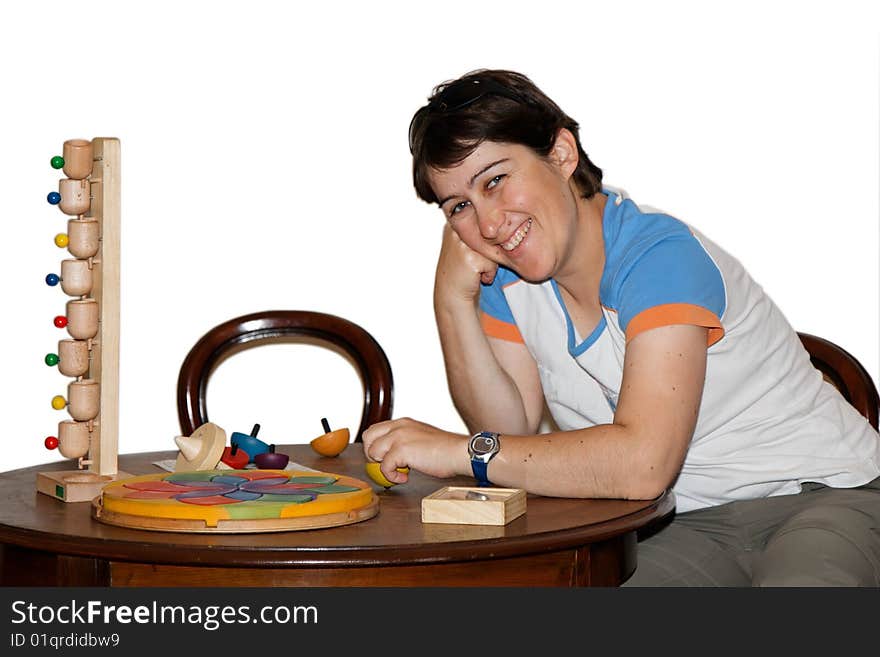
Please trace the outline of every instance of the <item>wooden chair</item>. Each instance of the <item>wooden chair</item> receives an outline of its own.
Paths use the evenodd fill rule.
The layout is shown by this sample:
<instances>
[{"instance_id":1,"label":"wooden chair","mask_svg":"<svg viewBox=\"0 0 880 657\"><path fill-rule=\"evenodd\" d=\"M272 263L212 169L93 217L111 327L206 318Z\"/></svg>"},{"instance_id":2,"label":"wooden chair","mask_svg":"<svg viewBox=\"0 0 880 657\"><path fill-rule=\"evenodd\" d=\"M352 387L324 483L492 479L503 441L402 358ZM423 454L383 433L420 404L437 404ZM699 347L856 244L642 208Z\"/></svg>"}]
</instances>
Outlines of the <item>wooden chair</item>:
<instances>
[{"instance_id":1,"label":"wooden chair","mask_svg":"<svg viewBox=\"0 0 880 657\"><path fill-rule=\"evenodd\" d=\"M880 402L875 384L865 369L856 358L839 346L825 339L805 333L798 333L802 343L809 354L813 365L823 374L824 378L837 388L846 400L851 404L865 417L874 428L878 429L878 409Z\"/></svg>"},{"instance_id":2,"label":"wooden chair","mask_svg":"<svg viewBox=\"0 0 880 657\"><path fill-rule=\"evenodd\" d=\"M361 441L363 431L373 423L391 419L393 399L393 381L390 363L378 342L363 328L343 318L323 313L297 310L274 310L254 313L234 318L215 326L196 342L186 357L180 369L177 387L178 418L183 435L189 436L199 426L209 421L206 400L207 383L213 371L225 358L246 348L277 341L293 341L297 338L312 339L327 346L334 345L342 349L356 363L364 388L364 402L361 423L354 437L355 442Z\"/></svg>"}]
</instances>

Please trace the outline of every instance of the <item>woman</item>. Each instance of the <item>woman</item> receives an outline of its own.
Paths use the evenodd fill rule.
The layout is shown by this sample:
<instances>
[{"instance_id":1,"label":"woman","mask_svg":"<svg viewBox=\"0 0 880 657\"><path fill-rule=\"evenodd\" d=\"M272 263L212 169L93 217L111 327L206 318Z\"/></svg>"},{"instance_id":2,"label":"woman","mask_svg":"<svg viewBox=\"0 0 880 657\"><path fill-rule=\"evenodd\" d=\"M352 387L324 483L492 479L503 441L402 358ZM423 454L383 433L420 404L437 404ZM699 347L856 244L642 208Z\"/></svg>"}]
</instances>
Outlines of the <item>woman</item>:
<instances>
[{"instance_id":1,"label":"woman","mask_svg":"<svg viewBox=\"0 0 880 657\"><path fill-rule=\"evenodd\" d=\"M814 369L793 328L737 261L693 228L669 216L641 209L622 192L602 185L602 171L590 161L580 143L577 124L525 76L513 72L483 70L440 86L414 117L409 131L415 189L422 200L437 203L447 219L435 280L434 303L451 395L473 436L457 435L406 418L377 424L364 433L364 449L391 481L404 482L407 475L396 468L407 466L437 477L473 474L478 483L514 487L549 496L650 499L673 487L677 517L640 543L638 568L630 584L794 585L799 584L880 585L880 437ZM545 402L560 431L538 434Z\"/></svg>"}]
</instances>

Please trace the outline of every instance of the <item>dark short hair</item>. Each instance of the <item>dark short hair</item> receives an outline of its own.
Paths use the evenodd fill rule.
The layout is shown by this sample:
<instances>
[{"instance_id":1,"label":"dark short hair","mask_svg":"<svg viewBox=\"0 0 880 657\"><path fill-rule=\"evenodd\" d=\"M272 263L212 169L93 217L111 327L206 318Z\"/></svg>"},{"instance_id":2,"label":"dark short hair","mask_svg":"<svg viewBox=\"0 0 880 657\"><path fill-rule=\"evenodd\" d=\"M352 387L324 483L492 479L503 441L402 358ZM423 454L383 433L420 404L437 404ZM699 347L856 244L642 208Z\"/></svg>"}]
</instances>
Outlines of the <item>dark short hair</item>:
<instances>
[{"instance_id":1,"label":"dark short hair","mask_svg":"<svg viewBox=\"0 0 880 657\"><path fill-rule=\"evenodd\" d=\"M576 140L579 159L574 175L575 184L586 199L601 190L602 170L591 162L580 144L578 123L568 116L526 76L512 71L480 69L434 87L428 103L414 114L410 127L410 148L413 158L413 181L417 195L427 203L439 202L427 179L430 169L448 169L462 162L484 141L518 144L531 148L538 156L545 157L549 154L561 129L568 129Z\"/></svg>"}]
</instances>

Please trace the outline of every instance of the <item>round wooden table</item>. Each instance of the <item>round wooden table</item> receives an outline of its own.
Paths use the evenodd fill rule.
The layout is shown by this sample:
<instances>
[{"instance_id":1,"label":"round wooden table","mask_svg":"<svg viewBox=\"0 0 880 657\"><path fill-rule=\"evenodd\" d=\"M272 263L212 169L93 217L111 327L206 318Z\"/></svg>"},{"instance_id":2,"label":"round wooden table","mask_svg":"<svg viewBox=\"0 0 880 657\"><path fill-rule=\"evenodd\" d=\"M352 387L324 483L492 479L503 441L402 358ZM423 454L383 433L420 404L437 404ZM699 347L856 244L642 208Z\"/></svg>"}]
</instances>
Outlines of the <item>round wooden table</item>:
<instances>
[{"instance_id":1,"label":"round wooden table","mask_svg":"<svg viewBox=\"0 0 880 657\"><path fill-rule=\"evenodd\" d=\"M36 472L71 469L69 461L0 473L0 586L17 586L409 586L615 586L630 576L636 567L636 530L672 512L675 501L671 491L652 501L584 500L528 496L526 513L504 526L434 524L421 522L421 499L447 485L474 486L471 478L436 479L412 471L409 483L385 490L375 486L380 502L378 516L347 526L281 533L205 534L161 532L116 527L92 519L90 502L66 503L36 491ZM368 482L361 445L351 444L338 458L320 457L307 445L278 446L295 462L324 472L348 475ZM176 451L120 455L118 469L133 475L163 472L152 462L176 458Z\"/></svg>"}]
</instances>

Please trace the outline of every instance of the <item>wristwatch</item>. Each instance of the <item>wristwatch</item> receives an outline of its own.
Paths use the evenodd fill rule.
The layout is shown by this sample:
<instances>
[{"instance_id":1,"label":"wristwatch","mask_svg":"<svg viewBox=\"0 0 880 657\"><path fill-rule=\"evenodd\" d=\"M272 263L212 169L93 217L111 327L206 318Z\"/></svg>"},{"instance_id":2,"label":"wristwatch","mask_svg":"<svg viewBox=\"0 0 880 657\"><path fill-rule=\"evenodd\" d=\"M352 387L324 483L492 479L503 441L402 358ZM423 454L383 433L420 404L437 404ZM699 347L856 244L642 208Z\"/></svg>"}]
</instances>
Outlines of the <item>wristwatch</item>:
<instances>
[{"instance_id":1,"label":"wristwatch","mask_svg":"<svg viewBox=\"0 0 880 657\"><path fill-rule=\"evenodd\" d=\"M489 461L497 455L500 450L500 434L495 432L482 431L472 436L468 444L468 448L473 474L479 486L487 486L491 485L487 475L487 468Z\"/></svg>"}]
</instances>

